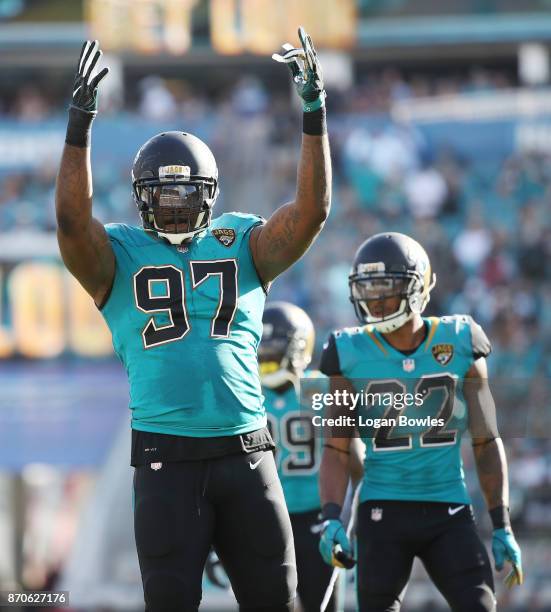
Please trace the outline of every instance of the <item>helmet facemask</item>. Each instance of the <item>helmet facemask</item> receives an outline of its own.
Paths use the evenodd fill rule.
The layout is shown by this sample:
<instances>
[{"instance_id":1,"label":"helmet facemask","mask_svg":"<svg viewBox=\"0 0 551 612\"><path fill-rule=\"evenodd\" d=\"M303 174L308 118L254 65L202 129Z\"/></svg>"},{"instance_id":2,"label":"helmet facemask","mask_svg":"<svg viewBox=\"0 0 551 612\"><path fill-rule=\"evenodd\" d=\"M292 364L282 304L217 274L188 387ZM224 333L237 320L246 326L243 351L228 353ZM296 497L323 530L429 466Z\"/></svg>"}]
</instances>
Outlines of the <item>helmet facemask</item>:
<instances>
[{"instance_id":1,"label":"helmet facemask","mask_svg":"<svg viewBox=\"0 0 551 612\"><path fill-rule=\"evenodd\" d=\"M153 231L173 244L179 244L192 239L195 235L208 227L211 219L211 211L218 194L217 182L213 179L188 178L189 176L179 176L175 174L171 176L164 176L160 179L155 177L138 179L133 182L134 198L142 218L144 229Z\"/></svg>"},{"instance_id":2,"label":"helmet facemask","mask_svg":"<svg viewBox=\"0 0 551 612\"><path fill-rule=\"evenodd\" d=\"M401 327L415 315L422 313L430 298L430 291L434 285L434 274L430 286L425 287L423 275L416 271L409 271L405 272L378 272L352 273L349 277L350 299L353 304L358 319L364 324L368 324L381 333L389 333ZM399 298L398 307L388 314L385 309L385 303L392 298Z\"/></svg>"}]
</instances>

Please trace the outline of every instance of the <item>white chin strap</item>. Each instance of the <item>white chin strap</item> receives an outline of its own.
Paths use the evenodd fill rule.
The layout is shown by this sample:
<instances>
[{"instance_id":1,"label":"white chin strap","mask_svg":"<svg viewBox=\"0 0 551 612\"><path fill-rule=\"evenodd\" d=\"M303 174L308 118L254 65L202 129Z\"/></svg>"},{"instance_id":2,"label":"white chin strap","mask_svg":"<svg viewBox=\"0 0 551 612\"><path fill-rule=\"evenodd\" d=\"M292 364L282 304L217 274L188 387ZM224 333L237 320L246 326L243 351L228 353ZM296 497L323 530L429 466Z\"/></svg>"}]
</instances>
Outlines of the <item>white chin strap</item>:
<instances>
[{"instance_id":1,"label":"white chin strap","mask_svg":"<svg viewBox=\"0 0 551 612\"><path fill-rule=\"evenodd\" d=\"M408 308L408 302L406 298L403 298L397 310L386 318L380 319L371 315L366 304L360 301L360 306L364 313L364 319L365 323L371 326L377 331L381 333L388 333L398 329L404 325L409 319L411 319L414 313L411 308Z\"/></svg>"},{"instance_id":2,"label":"white chin strap","mask_svg":"<svg viewBox=\"0 0 551 612\"><path fill-rule=\"evenodd\" d=\"M186 233L165 233L158 230L155 230L158 236L164 238L174 245L179 245L183 242L189 240L198 233L202 231L207 228L201 228L201 229Z\"/></svg>"},{"instance_id":3,"label":"white chin strap","mask_svg":"<svg viewBox=\"0 0 551 612\"><path fill-rule=\"evenodd\" d=\"M203 231L207 228L203 227L199 228L186 233L166 233L159 230L155 225L155 230L158 236L164 238L174 245L179 245L183 242L189 240L198 233ZM204 211L197 217L196 225L200 225L203 221L205 215L209 211Z\"/></svg>"},{"instance_id":4,"label":"white chin strap","mask_svg":"<svg viewBox=\"0 0 551 612\"><path fill-rule=\"evenodd\" d=\"M261 384L266 387L271 389L275 389L280 387L290 382L295 385L297 381L297 377L293 373L286 369L282 368L274 372L261 374L260 375Z\"/></svg>"},{"instance_id":5,"label":"white chin strap","mask_svg":"<svg viewBox=\"0 0 551 612\"><path fill-rule=\"evenodd\" d=\"M403 312L399 315L390 319L377 322L370 322L369 324L377 331L381 333L389 333L398 329L403 326L406 322L412 318L414 313L410 311L411 312Z\"/></svg>"}]
</instances>

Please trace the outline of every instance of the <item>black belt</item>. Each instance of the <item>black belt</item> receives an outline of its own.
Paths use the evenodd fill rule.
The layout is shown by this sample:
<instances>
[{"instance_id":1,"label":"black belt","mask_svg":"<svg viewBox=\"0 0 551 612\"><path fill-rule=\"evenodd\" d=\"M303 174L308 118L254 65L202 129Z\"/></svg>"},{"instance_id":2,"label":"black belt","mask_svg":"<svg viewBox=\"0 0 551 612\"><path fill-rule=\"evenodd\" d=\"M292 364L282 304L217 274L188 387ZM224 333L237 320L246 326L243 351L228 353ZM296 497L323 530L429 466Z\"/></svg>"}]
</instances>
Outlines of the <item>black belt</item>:
<instances>
[{"instance_id":1,"label":"black belt","mask_svg":"<svg viewBox=\"0 0 551 612\"><path fill-rule=\"evenodd\" d=\"M131 465L135 466L158 462L164 462L193 461L221 457L227 455L242 453L250 453L262 450L271 450L276 448L267 428L263 427L252 432L237 435L202 438L148 432L132 429Z\"/></svg>"}]
</instances>

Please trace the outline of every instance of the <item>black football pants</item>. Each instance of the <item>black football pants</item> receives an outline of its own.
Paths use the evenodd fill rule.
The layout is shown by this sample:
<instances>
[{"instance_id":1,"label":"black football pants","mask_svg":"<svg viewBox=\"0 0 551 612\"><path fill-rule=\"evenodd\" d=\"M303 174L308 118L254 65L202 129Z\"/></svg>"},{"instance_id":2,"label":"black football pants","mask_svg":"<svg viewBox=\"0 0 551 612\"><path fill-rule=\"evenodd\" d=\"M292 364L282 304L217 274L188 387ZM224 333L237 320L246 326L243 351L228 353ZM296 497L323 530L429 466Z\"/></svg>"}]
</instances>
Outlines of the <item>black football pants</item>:
<instances>
[{"instance_id":1,"label":"black football pants","mask_svg":"<svg viewBox=\"0 0 551 612\"><path fill-rule=\"evenodd\" d=\"M227 573L241 610L251 612L287 612L292 610L297 582L292 530L272 451L259 451L248 454L236 454L208 460L143 465L135 468L134 483L134 528L147 612L194 612L198 609L202 594L202 574L210 547L214 547Z\"/></svg>"},{"instance_id":2,"label":"black football pants","mask_svg":"<svg viewBox=\"0 0 551 612\"><path fill-rule=\"evenodd\" d=\"M357 521L357 577L359 612L399 612L415 556L420 558L435 585L445 598L453 612L494 612L495 605L493 576L487 552L478 534L470 506L453 503L449 504L429 502L385 501L367 501L359 505Z\"/></svg>"}]
</instances>

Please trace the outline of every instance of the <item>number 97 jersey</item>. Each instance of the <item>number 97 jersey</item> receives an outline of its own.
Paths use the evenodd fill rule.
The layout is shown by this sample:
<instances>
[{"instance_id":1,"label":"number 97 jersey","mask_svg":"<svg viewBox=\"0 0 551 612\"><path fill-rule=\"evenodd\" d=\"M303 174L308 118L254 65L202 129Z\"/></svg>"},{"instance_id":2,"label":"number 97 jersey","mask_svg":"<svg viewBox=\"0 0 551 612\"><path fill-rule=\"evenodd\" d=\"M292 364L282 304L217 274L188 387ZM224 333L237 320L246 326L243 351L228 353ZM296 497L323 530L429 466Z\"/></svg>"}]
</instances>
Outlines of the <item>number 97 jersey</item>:
<instances>
[{"instance_id":1,"label":"number 97 jersey","mask_svg":"<svg viewBox=\"0 0 551 612\"><path fill-rule=\"evenodd\" d=\"M361 500L397 500L426 501L468 504L470 500L465 484L460 448L462 435L468 427L468 414L462 393L464 378L474 361L489 354L490 344L482 329L468 316L457 315L448 317L424 319L427 331L426 338L414 352L405 354L392 347L383 336L370 327L349 328L333 333L323 350L321 371L329 375L341 375L351 381L360 399L359 409L354 411L361 436L366 445L366 452Z\"/></svg>"},{"instance_id":2,"label":"number 97 jersey","mask_svg":"<svg viewBox=\"0 0 551 612\"><path fill-rule=\"evenodd\" d=\"M261 336L265 291L255 269L249 246L250 229L263 222L258 216L227 212L215 219L209 227L190 242L176 247L139 228L120 224L107 225L106 229L116 257L116 269L112 290L100 309L112 333L114 349L128 372L133 428L142 431L197 437L229 436L250 432L266 425L259 378L256 351Z\"/></svg>"}]
</instances>

